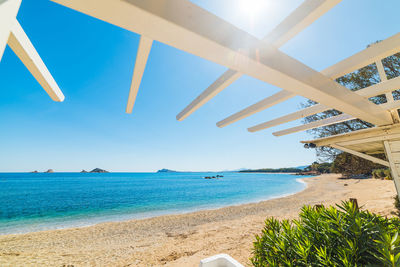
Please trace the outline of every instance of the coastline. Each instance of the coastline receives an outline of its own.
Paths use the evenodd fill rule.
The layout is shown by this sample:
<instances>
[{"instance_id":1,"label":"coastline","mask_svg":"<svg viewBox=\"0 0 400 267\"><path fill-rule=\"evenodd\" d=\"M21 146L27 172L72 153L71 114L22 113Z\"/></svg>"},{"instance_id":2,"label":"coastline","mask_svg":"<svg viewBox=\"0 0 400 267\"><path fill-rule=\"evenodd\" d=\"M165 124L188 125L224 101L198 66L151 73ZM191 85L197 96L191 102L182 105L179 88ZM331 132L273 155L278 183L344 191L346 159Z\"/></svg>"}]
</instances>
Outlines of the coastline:
<instances>
[{"instance_id":1,"label":"coastline","mask_svg":"<svg viewBox=\"0 0 400 267\"><path fill-rule=\"evenodd\" d=\"M302 205L326 204L331 205L352 197L358 198L359 204L372 211L387 216L393 211L393 203L392 198L395 193L393 181L385 181L372 179L358 180L339 180L337 175L324 175L319 177L299 178L307 184L306 189L291 195L254 203L230 206L212 210L205 210L182 214L160 216L147 219L119 222L101 223L94 226L37 232L25 234L7 235L0 236L0 265L42 265L47 266L64 265L132 266L197 266L200 259L220 253L228 253L243 264L248 265L254 235L260 232L267 217L273 216L279 219L295 219Z\"/></svg>"},{"instance_id":2,"label":"coastline","mask_svg":"<svg viewBox=\"0 0 400 267\"><path fill-rule=\"evenodd\" d=\"M123 210L119 210L118 213L113 212L109 214L105 213L77 213L76 215L63 217L46 218L44 217L27 220L14 223L0 229L0 236L15 234L24 234L47 231L87 227L93 226L104 223L123 222L127 221L149 219L162 216L173 215L180 215L192 213L200 211L211 211L232 206L238 206L246 204L253 204L268 200L290 196L299 193L307 188L307 184L303 179L314 176L299 176L294 179L298 185L298 186L292 188L291 192L280 193L263 196L249 197L248 199L232 200L228 203L218 203L198 205L193 207L189 207L161 210L156 210L137 213L129 209ZM272 174L289 175L296 175L293 173L274 173ZM252 173L255 174L270 174L261 172L259 173Z\"/></svg>"}]
</instances>

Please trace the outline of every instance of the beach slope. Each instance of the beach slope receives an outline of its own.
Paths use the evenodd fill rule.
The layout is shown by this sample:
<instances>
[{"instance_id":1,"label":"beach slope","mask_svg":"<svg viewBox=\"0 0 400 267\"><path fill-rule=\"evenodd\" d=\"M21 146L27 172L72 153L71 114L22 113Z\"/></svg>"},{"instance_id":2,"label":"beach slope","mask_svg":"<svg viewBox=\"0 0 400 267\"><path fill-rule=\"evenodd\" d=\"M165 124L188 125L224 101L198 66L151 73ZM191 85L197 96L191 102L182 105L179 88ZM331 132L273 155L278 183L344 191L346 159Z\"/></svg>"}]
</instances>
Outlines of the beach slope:
<instances>
[{"instance_id":1,"label":"beach slope","mask_svg":"<svg viewBox=\"0 0 400 267\"><path fill-rule=\"evenodd\" d=\"M370 179L359 180L355 179L344 180L338 179L339 175L324 175L317 177L303 179L309 184L305 191L289 196L256 203L227 207L215 210L200 211L186 214L162 216L148 219L98 224L94 226L15 235L0 236L0 266L185 266L198 266L200 259L221 253L227 253L245 265L250 265L249 259L255 234L260 232L267 217L272 216L279 218L296 218L300 208L304 205L326 204L331 205L350 198L357 198L360 205L364 208L381 215L390 216L394 210L393 199L395 192L393 181Z\"/></svg>"}]
</instances>

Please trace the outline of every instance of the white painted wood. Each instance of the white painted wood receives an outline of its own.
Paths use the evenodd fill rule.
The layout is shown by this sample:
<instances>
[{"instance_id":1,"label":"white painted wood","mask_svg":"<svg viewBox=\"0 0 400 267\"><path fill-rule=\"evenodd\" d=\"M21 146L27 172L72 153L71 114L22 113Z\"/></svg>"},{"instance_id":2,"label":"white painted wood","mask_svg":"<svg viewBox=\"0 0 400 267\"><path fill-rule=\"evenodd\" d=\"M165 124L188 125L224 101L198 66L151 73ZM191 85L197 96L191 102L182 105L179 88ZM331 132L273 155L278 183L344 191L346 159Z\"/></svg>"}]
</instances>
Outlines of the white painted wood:
<instances>
[{"instance_id":1,"label":"white painted wood","mask_svg":"<svg viewBox=\"0 0 400 267\"><path fill-rule=\"evenodd\" d=\"M307 130L324 126L326 126L354 119L354 117L350 115L345 114L341 114L341 115L336 116L316 121L306 124L305 124L290 128L279 131L273 133L274 136L281 136Z\"/></svg>"},{"instance_id":2,"label":"white painted wood","mask_svg":"<svg viewBox=\"0 0 400 267\"><path fill-rule=\"evenodd\" d=\"M329 67L321 72L326 75L332 79L335 79L346 74L342 69L343 67L346 71L350 72L354 71L366 65L373 63L368 57L381 59L389 55L384 49L388 49L391 51L397 51L399 48L400 33L382 41L380 46L372 46L360 52ZM370 90L365 91L367 88L362 89L355 92L365 97L370 97L378 95L388 91L398 89L399 85L399 80L395 81L391 81L390 83L380 83L374 86ZM291 116L294 118L296 118L291 120L299 119L303 117ZM322 112L328 110L328 106L327 109L318 112ZM266 125L270 125L269 123L265 123ZM214 94L210 99L215 96ZM225 87L220 90L222 91ZM274 122L278 120L273 120ZM281 117L283 118L287 116ZM220 91L216 92L219 93Z\"/></svg>"},{"instance_id":3,"label":"white painted wood","mask_svg":"<svg viewBox=\"0 0 400 267\"><path fill-rule=\"evenodd\" d=\"M400 168L399 170L399 165L395 163L392 152L390 146L391 148L390 144L393 142L388 141L384 141L384 145L386 154L386 156L390 164L390 168L393 180L394 180L395 185L398 196L400 199L400 179L399 174ZM399 142L400 144L400 141L392 141L395 142Z\"/></svg>"},{"instance_id":4,"label":"white painted wood","mask_svg":"<svg viewBox=\"0 0 400 267\"><path fill-rule=\"evenodd\" d=\"M337 145L331 145L331 147L335 148L340 150L354 155L371 161L384 166L389 167L391 167L390 166L389 162L372 156L366 154L353 150Z\"/></svg>"},{"instance_id":5,"label":"white painted wood","mask_svg":"<svg viewBox=\"0 0 400 267\"><path fill-rule=\"evenodd\" d=\"M252 115L258 112L266 109L274 105L275 105L295 96L296 95L292 93L284 90L282 90L277 93L262 100L236 113L230 116L225 119L218 122L217 121L217 126L220 127L224 127L237 121Z\"/></svg>"},{"instance_id":6,"label":"white painted wood","mask_svg":"<svg viewBox=\"0 0 400 267\"><path fill-rule=\"evenodd\" d=\"M380 60L387 57L392 55L400 51L400 33L398 33L378 43L372 45L366 49L340 62L340 64L336 64L320 72L329 77L333 77L337 78Z\"/></svg>"},{"instance_id":7,"label":"white painted wood","mask_svg":"<svg viewBox=\"0 0 400 267\"><path fill-rule=\"evenodd\" d=\"M244 267L244 266L230 256L226 254L219 254L205 259L202 259L200 262L199 267Z\"/></svg>"},{"instance_id":8,"label":"white painted wood","mask_svg":"<svg viewBox=\"0 0 400 267\"><path fill-rule=\"evenodd\" d=\"M396 101L392 102L380 104L381 107L387 110L391 110L398 109L400 108L400 100L394 100Z\"/></svg>"},{"instance_id":9,"label":"white painted wood","mask_svg":"<svg viewBox=\"0 0 400 267\"><path fill-rule=\"evenodd\" d=\"M397 77L392 79L383 81L381 82L365 88L355 91L355 93L366 98L368 98L382 94L384 94L400 88L400 77Z\"/></svg>"},{"instance_id":10,"label":"white painted wood","mask_svg":"<svg viewBox=\"0 0 400 267\"><path fill-rule=\"evenodd\" d=\"M400 152L400 142L390 142L389 145L390 143L390 148L392 152ZM400 136L398 137L399 139L400 137Z\"/></svg>"},{"instance_id":11,"label":"white painted wood","mask_svg":"<svg viewBox=\"0 0 400 267\"><path fill-rule=\"evenodd\" d=\"M395 163L396 164L400 164L400 152L393 152L392 150L392 156ZM391 143L390 141L389 144Z\"/></svg>"},{"instance_id":12,"label":"white painted wood","mask_svg":"<svg viewBox=\"0 0 400 267\"><path fill-rule=\"evenodd\" d=\"M381 82L383 82L387 81L387 76L385 72L384 67L381 60L377 60L379 61L375 62L380 78ZM393 103L394 101L392 91L390 91L385 93L385 98L386 96L387 103ZM395 123L399 123L400 119L399 115L397 111L398 110L394 110L390 112L392 113L391 114Z\"/></svg>"},{"instance_id":13,"label":"white painted wood","mask_svg":"<svg viewBox=\"0 0 400 267\"><path fill-rule=\"evenodd\" d=\"M262 130L285 123L299 119L329 110L330 108L326 106L319 104L315 105L289 114L248 128L249 132L254 132ZM400 88L400 77L398 77L361 89L354 92L357 94L366 98L368 98L385 93L385 92L392 91L396 89ZM386 110L391 110L395 109L400 108L400 101L393 101L378 105L382 108Z\"/></svg>"},{"instance_id":14,"label":"white painted wood","mask_svg":"<svg viewBox=\"0 0 400 267\"><path fill-rule=\"evenodd\" d=\"M127 1L111 0L104 0L100 1L92 0L83 1L77 0L54 0L54 1L127 29L164 43L235 70L294 93L328 106L338 108L343 112L376 125L387 125L393 123L390 113L373 104L323 75L280 51L271 45L261 41L220 18L188 1L182 0L169 1L165 0L131 0Z\"/></svg>"},{"instance_id":15,"label":"white painted wood","mask_svg":"<svg viewBox=\"0 0 400 267\"><path fill-rule=\"evenodd\" d=\"M8 40L8 44L10 47L23 63L39 83L53 100L60 102L64 100L64 96L57 84L50 73L32 44L17 20L14 20L14 24L13 24L11 29L11 33Z\"/></svg>"},{"instance_id":16,"label":"white painted wood","mask_svg":"<svg viewBox=\"0 0 400 267\"><path fill-rule=\"evenodd\" d=\"M13 25L17 15L21 2L21 0L0 0L0 63L11 31L12 24Z\"/></svg>"},{"instance_id":17,"label":"white painted wood","mask_svg":"<svg viewBox=\"0 0 400 267\"><path fill-rule=\"evenodd\" d=\"M276 47L280 47L303 30L328 11L340 2L342 0L306 0L267 35L263 40L267 43L271 44ZM199 108L223 90L242 76L242 74L235 70L229 69L223 74L204 91L195 99L182 111L177 116L177 121L182 121Z\"/></svg>"},{"instance_id":18,"label":"white painted wood","mask_svg":"<svg viewBox=\"0 0 400 267\"><path fill-rule=\"evenodd\" d=\"M336 143L341 146L348 146L362 144L366 143L379 142L387 140L400 139L400 134L392 134L390 135L377 136L375 137L364 138L348 141L340 142ZM400 146L397 150L397 146L394 150L392 147L392 150L397 152L398 151L400 151Z\"/></svg>"},{"instance_id":19,"label":"white painted wood","mask_svg":"<svg viewBox=\"0 0 400 267\"><path fill-rule=\"evenodd\" d=\"M126 113L132 113L133 107L135 103L137 95L146 65L150 51L152 46L153 40L142 35L140 38L139 44L136 57L133 75L126 109Z\"/></svg>"},{"instance_id":20,"label":"white painted wood","mask_svg":"<svg viewBox=\"0 0 400 267\"><path fill-rule=\"evenodd\" d=\"M229 69L215 81L183 110L176 116L177 121L182 121L207 102L235 81L243 75L235 70Z\"/></svg>"},{"instance_id":21,"label":"white painted wood","mask_svg":"<svg viewBox=\"0 0 400 267\"><path fill-rule=\"evenodd\" d=\"M313 140L301 141L301 143L313 143L318 146L329 146L332 144L337 144L343 142L351 141L356 140L368 138L372 138L382 136L387 136L396 134L400 134L400 124L392 124L392 125L377 127L370 128L359 130L353 132L340 134L321 138L315 139Z\"/></svg>"},{"instance_id":22,"label":"white painted wood","mask_svg":"<svg viewBox=\"0 0 400 267\"><path fill-rule=\"evenodd\" d=\"M275 119L259 124L249 128L248 129L249 132L255 132L272 127L285 123L310 116L330 109L330 108L324 105L318 104L317 104L310 107L291 113Z\"/></svg>"}]
</instances>

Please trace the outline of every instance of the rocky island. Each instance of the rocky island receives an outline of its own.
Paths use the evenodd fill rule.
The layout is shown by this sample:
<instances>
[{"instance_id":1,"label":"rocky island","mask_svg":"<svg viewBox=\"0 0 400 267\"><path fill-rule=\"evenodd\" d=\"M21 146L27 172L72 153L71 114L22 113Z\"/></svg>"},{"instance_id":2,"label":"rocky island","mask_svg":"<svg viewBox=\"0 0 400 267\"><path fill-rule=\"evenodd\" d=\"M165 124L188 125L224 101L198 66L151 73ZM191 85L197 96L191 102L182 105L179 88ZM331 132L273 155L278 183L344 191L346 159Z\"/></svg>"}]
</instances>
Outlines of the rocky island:
<instances>
[{"instance_id":1,"label":"rocky island","mask_svg":"<svg viewBox=\"0 0 400 267\"><path fill-rule=\"evenodd\" d=\"M108 173L108 171L98 168L96 168L91 171L89 172L92 173Z\"/></svg>"},{"instance_id":2,"label":"rocky island","mask_svg":"<svg viewBox=\"0 0 400 267\"><path fill-rule=\"evenodd\" d=\"M158 170L157 173L175 173L178 171L166 169L160 169L162 170Z\"/></svg>"}]
</instances>

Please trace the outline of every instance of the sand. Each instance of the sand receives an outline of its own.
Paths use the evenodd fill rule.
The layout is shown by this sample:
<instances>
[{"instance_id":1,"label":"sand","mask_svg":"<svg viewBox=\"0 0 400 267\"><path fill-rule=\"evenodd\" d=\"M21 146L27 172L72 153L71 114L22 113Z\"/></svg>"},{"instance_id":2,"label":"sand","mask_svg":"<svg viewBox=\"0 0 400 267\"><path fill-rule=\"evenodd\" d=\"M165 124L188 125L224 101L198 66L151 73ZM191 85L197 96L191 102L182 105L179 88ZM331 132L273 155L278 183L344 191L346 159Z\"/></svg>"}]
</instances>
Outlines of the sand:
<instances>
[{"instance_id":1,"label":"sand","mask_svg":"<svg viewBox=\"0 0 400 267\"><path fill-rule=\"evenodd\" d=\"M304 191L287 197L237 206L232 206L214 210L201 211L185 214L163 216L147 219L122 222L104 223L88 227L46 231L16 235L6 235L0 236L0 266L185 266L198 266L200 259L221 253L227 253L243 264L249 267L254 235L260 232L267 217L274 216L281 219L286 218L296 218L300 208L304 205L327 204L331 205L350 198L357 198L360 205L373 212L389 217L394 210L393 199L395 192L393 181L370 179L358 180L354 179L344 180L338 179L338 175L324 175L317 177L303 179L309 185Z\"/></svg>"}]
</instances>

